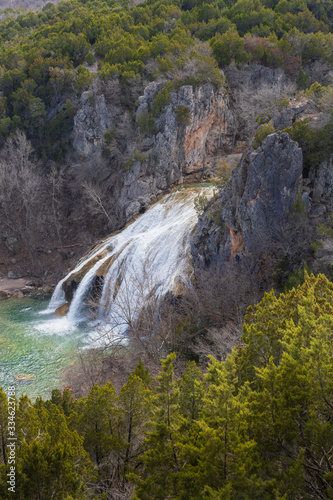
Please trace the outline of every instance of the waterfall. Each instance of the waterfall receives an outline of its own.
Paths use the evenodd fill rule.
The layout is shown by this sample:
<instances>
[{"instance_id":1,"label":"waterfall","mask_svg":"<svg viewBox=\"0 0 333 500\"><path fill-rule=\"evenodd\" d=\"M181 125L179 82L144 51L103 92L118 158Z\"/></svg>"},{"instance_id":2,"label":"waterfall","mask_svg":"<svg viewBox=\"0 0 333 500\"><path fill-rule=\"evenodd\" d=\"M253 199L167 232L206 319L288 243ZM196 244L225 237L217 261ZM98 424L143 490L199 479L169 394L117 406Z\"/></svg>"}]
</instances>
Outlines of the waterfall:
<instances>
[{"instance_id":1,"label":"waterfall","mask_svg":"<svg viewBox=\"0 0 333 500\"><path fill-rule=\"evenodd\" d=\"M97 256L107 248L108 248L110 244L109 241L112 240L112 237L99 244L90 252L85 257L81 259L77 265L74 270L69 273L60 281L58 283L53 293L48 307L45 311L41 311L40 314L49 314L55 312L55 310L66 302L65 295L62 287L65 282L73 275L80 271L89 261Z\"/></svg>"},{"instance_id":2,"label":"waterfall","mask_svg":"<svg viewBox=\"0 0 333 500\"><path fill-rule=\"evenodd\" d=\"M152 295L157 300L170 291L175 291L184 284L188 284L192 271L190 255L190 235L197 222L197 214L194 207L194 199L198 193L198 189L180 191L165 196L119 233L104 240L79 262L77 266L58 283L46 312L53 311L66 300L62 287L64 283L78 276L83 269L84 275L79 277L79 284L74 294L67 316L69 322L78 323L87 317L88 312L85 303L95 276L103 274L104 280L97 309L99 317L116 326L121 331L126 329L131 319L135 318Z\"/></svg>"}]
</instances>

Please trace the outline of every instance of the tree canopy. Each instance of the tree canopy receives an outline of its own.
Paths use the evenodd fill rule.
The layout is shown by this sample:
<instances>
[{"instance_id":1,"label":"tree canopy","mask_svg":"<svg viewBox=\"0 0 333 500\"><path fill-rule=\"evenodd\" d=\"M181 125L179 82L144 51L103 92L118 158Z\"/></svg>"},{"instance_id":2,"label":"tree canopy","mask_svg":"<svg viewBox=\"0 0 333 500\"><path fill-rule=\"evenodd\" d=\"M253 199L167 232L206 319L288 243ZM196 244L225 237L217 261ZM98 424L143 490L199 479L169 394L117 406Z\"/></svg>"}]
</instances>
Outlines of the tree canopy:
<instances>
[{"instance_id":1,"label":"tree canopy","mask_svg":"<svg viewBox=\"0 0 333 500\"><path fill-rule=\"evenodd\" d=\"M81 93L88 88L95 77L107 81L117 78L125 88L149 82L159 77L196 85L208 81L218 85L222 82L216 66L224 67L232 62L241 63L255 62L272 67L283 67L287 73L296 78L304 66L314 61L333 62L332 10L330 3L321 3L303 0L273 2L272 0L203 1L195 0L152 0L134 5L125 0L106 0L102 1L68 0L55 5L49 1L39 12L8 9L2 12L0 24L0 144L17 128L22 129L42 155L53 158L68 148L68 133L73 125L73 113L69 113L65 102L71 102L73 110Z\"/></svg>"},{"instance_id":2,"label":"tree canopy","mask_svg":"<svg viewBox=\"0 0 333 500\"><path fill-rule=\"evenodd\" d=\"M333 285L324 275L306 276L304 284L278 297L272 292L267 294L257 306L249 308L245 318L243 339L224 363L211 357L205 373L192 361L188 363L181 377L176 380L173 367L176 357L174 353L161 362L161 373L153 380L141 362L117 395L111 383L101 387L94 385L86 397L76 401L67 389L62 392L54 390L50 401L38 400L33 404L23 395L17 403L17 471L18 499L106 498L107 493L130 495L134 484L134 499L163 498L186 499L222 498L332 499L333 489L332 459L333 358L332 354L333 308ZM6 453L7 434L5 420L7 405L5 393L0 391L0 421L1 443L0 488L1 498L9 498L6 483L8 468Z\"/></svg>"}]
</instances>

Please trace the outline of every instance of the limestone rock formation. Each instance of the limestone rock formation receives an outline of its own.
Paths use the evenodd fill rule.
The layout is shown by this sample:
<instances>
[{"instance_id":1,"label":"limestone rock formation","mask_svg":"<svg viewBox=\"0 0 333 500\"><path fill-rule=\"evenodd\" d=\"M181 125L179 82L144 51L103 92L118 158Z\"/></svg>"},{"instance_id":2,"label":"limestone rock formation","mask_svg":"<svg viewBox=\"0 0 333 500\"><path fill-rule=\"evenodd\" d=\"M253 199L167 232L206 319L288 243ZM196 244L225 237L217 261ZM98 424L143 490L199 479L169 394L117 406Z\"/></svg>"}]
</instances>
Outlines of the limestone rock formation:
<instances>
[{"instance_id":1,"label":"limestone rock formation","mask_svg":"<svg viewBox=\"0 0 333 500\"><path fill-rule=\"evenodd\" d=\"M278 134L274 133L268 136L263 142L262 146L254 151L249 150L244 155L238 167L235 168L230 179L221 194L218 203L220 214L213 218L204 215L200 218L197 230L192 241L192 253L198 266L204 266L213 263L217 264L233 258L237 255L259 254L275 235L281 233L288 214L296 201L300 188L300 182L302 171L302 150L286 133Z\"/></svg>"},{"instance_id":2,"label":"limestone rock formation","mask_svg":"<svg viewBox=\"0 0 333 500\"><path fill-rule=\"evenodd\" d=\"M106 105L105 98L103 94L95 96L90 92L87 91L82 93L80 100L80 104L79 109L74 118L73 141L73 147L78 154L89 156L101 150L102 146L104 133L111 127L111 115Z\"/></svg>"},{"instance_id":3,"label":"limestone rock formation","mask_svg":"<svg viewBox=\"0 0 333 500\"><path fill-rule=\"evenodd\" d=\"M66 303L56 309L55 314L56 316L60 316L61 317L66 315L69 309L69 304L68 302L64 302Z\"/></svg>"},{"instance_id":4,"label":"limestone rock formation","mask_svg":"<svg viewBox=\"0 0 333 500\"><path fill-rule=\"evenodd\" d=\"M291 126L294 122L302 117L302 113L306 110L308 102L303 98L302 100L293 103L283 109L279 112L274 115L272 119L272 124L275 129L280 130Z\"/></svg>"},{"instance_id":5,"label":"limestone rock formation","mask_svg":"<svg viewBox=\"0 0 333 500\"><path fill-rule=\"evenodd\" d=\"M125 175L124 186L122 193L122 205L126 207L127 217L139 212L142 207L146 207L154 198L175 184L181 183L186 179L199 179L209 175L219 156L231 150L234 142L235 128L235 118L228 97L223 90L216 90L211 84L207 84L194 90L192 86L183 86L176 92L171 92L171 102L156 120L155 125L156 132L152 133L142 141L141 151L147 158L140 162L135 162L131 170ZM151 109L153 101L162 85L154 82L145 89L145 93L139 100L139 107L137 111L137 118ZM177 122L176 110L182 105L189 110L189 123L185 125Z\"/></svg>"},{"instance_id":6,"label":"limestone rock formation","mask_svg":"<svg viewBox=\"0 0 333 500\"><path fill-rule=\"evenodd\" d=\"M139 117L151 110L155 98L166 82L153 82L145 88L143 96L139 97L139 104L136 114L136 125L133 130L122 130L121 133L127 135L124 139L126 146L122 153L124 161L120 175L122 186L117 192L118 200L113 200L124 215L124 220L128 220L146 208L158 196L165 192L173 186L186 180L196 180L208 176L219 157L232 150L235 136L236 121L230 100L224 89L217 90L210 83L194 89L189 85L181 87L178 91L169 93L171 101L155 120L153 130L145 135L141 133L138 125ZM74 119L73 144L77 156L90 156L94 154L101 154L104 144L104 135L107 130L116 130L119 134L119 122L124 111L119 104L105 99L104 94L96 95L85 91L81 97L80 105ZM181 123L177 118L177 110L181 105L188 110L189 123ZM110 161L110 171L115 169Z\"/></svg>"},{"instance_id":7,"label":"limestone rock formation","mask_svg":"<svg viewBox=\"0 0 333 500\"><path fill-rule=\"evenodd\" d=\"M308 178L309 182L309 192L312 202L317 203L319 202L329 204L327 203L331 203L331 200L333 192L333 156L330 156L327 160L323 161L318 167L310 169Z\"/></svg>"}]
</instances>

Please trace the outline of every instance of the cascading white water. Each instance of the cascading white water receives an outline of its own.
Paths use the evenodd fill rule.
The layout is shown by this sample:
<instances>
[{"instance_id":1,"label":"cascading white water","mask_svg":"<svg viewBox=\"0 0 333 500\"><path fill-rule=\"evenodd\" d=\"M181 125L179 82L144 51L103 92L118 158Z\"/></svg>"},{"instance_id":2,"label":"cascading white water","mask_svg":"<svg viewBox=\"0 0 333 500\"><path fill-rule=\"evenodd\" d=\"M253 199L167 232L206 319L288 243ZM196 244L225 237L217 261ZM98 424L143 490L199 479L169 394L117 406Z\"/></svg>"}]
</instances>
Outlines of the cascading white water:
<instances>
[{"instance_id":1,"label":"cascading white water","mask_svg":"<svg viewBox=\"0 0 333 500\"><path fill-rule=\"evenodd\" d=\"M42 314L48 314L54 312L59 306L63 305L66 301L64 292L62 286L64 282L68 279L74 274L81 270L88 262L108 247L110 246L110 241L113 238L111 237L97 245L88 255L81 259L77 265L74 270L69 273L60 281L58 283L54 291L49 304L48 308L44 311L42 311Z\"/></svg>"},{"instance_id":2,"label":"cascading white water","mask_svg":"<svg viewBox=\"0 0 333 500\"><path fill-rule=\"evenodd\" d=\"M47 312L53 311L66 300L62 287L63 283L68 280L86 266L89 268L76 290L67 315L69 322L77 323L83 320L85 307L84 300L87 296L93 280L104 264L105 277L99 307L99 316L106 319L121 331L126 329L130 321L136 317L143 306L153 294L155 298L162 298L168 291L173 291L182 283L188 283L191 272L190 255L190 235L197 222L197 216L194 206L194 199L198 193L198 189L180 191L164 197L117 235L109 237L91 251L64 279L59 282L51 299ZM99 261L94 262L99 255Z\"/></svg>"}]
</instances>

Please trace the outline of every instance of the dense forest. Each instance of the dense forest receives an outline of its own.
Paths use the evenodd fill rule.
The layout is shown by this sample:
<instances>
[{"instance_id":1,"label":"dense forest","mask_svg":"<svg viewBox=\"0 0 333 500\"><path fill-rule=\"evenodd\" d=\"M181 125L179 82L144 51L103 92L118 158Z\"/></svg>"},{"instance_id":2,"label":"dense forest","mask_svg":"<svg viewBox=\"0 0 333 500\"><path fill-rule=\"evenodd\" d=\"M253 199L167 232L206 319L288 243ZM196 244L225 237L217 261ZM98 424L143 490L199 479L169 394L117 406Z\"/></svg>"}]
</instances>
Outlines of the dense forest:
<instances>
[{"instance_id":1,"label":"dense forest","mask_svg":"<svg viewBox=\"0 0 333 500\"><path fill-rule=\"evenodd\" d=\"M22 9L30 10L39 9L49 1L45 0L2 0L1 8L2 10L11 9L15 10ZM59 3L60 0L56 0L51 3L55 4Z\"/></svg>"},{"instance_id":2,"label":"dense forest","mask_svg":"<svg viewBox=\"0 0 333 500\"><path fill-rule=\"evenodd\" d=\"M90 2L74 0L55 5L48 3L41 11L18 14L7 10L0 26L0 57L1 67L0 90L0 144L17 129L24 131L42 157L60 160L69 148L68 137L73 125L73 116L78 97L87 89L96 75L103 81L119 81L131 107L135 107L135 99L149 81L164 77L170 82L160 95L154 109L155 116L166 105L171 88L187 84L197 85L207 81L219 86L223 83L218 67L223 68L232 62L243 63L256 62L273 68L282 66L286 73L296 78L300 88L306 87L309 77L304 68L312 62L332 63L333 51L332 18L330 3L272 1L202 2L149 1L131 8L126 2L107 1ZM142 117L141 129L145 129L153 124L154 116Z\"/></svg>"},{"instance_id":3,"label":"dense forest","mask_svg":"<svg viewBox=\"0 0 333 500\"><path fill-rule=\"evenodd\" d=\"M175 352L162 361L160 372L153 380L141 360L117 395L111 381L103 386L94 385L86 397L74 399L69 391L54 390L50 401L38 399L32 404L25 395L19 398L16 417L17 437L17 491L15 499L113 499L130 498L143 499L157 498L192 499L330 499L333 492L332 459L333 434L332 429L333 373L332 351L333 285L322 275L316 277L306 275L302 286L278 297L271 291L257 306L248 309L244 322L242 339L224 363L211 357L207 370L202 371L193 360L188 363L180 378L176 379L174 373ZM0 423L1 445L0 486L1 498L12 498L6 484L9 465L7 414L7 396L1 391Z\"/></svg>"}]
</instances>

